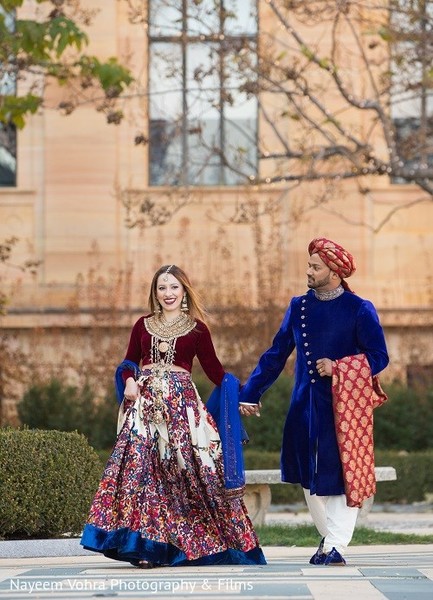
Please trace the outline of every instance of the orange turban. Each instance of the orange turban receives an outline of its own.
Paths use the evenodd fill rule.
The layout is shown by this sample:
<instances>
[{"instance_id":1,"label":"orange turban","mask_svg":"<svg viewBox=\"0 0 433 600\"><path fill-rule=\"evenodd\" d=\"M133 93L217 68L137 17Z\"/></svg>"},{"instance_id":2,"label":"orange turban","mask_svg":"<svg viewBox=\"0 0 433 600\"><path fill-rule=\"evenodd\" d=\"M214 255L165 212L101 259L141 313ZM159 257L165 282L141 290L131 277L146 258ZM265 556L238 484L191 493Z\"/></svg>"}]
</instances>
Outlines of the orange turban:
<instances>
[{"instance_id":1,"label":"orange turban","mask_svg":"<svg viewBox=\"0 0 433 600\"><path fill-rule=\"evenodd\" d=\"M332 271L336 272L341 279L350 277L355 272L356 268L355 262L353 256L341 246L332 241L325 238L315 238L310 243L308 247L309 255L318 254L320 258Z\"/></svg>"}]
</instances>

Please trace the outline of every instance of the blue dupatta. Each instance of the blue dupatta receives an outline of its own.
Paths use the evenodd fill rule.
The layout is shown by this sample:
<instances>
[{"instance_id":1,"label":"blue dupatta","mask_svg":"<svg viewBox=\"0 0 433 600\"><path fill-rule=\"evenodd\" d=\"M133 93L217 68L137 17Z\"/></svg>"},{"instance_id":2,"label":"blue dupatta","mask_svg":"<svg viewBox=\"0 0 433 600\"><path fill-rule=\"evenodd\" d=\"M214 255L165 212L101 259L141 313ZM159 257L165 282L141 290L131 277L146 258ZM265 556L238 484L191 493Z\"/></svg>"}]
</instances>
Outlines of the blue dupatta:
<instances>
[{"instance_id":1,"label":"blue dupatta","mask_svg":"<svg viewBox=\"0 0 433 600\"><path fill-rule=\"evenodd\" d=\"M227 491L230 496L236 497L243 495L245 484L245 476L243 450L242 446L250 440L243 426L239 410L239 394L240 382L233 374L226 373L220 386L216 387L206 403L206 407L214 419L221 439L224 463L225 485Z\"/></svg>"}]
</instances>

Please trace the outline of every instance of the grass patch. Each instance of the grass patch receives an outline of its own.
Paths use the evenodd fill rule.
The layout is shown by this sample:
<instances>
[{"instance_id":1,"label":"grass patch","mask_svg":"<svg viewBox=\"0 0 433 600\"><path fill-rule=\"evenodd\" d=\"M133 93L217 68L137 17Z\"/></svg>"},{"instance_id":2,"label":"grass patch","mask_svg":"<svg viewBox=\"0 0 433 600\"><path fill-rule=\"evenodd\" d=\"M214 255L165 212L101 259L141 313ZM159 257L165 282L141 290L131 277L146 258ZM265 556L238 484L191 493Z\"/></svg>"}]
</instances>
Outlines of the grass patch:
<instances>
[{"instance_id":1,"label":"grass patch","mask_svg":"<svg viewBox=\"0 0 433 600\"><path fill-rule=\"evenodd\" d=\"M320 536L314 526L310 525L299 525L295 526L279 525L266 525L255 527L261 546L282 546L313 547L318 546L320 540ZM433 544L433 535L423 535L407 534L388 532L377 532L371 529L364 527L357 527L355 532L350 546L357 545L417 544Z\"/></svg>"}]
</instances>

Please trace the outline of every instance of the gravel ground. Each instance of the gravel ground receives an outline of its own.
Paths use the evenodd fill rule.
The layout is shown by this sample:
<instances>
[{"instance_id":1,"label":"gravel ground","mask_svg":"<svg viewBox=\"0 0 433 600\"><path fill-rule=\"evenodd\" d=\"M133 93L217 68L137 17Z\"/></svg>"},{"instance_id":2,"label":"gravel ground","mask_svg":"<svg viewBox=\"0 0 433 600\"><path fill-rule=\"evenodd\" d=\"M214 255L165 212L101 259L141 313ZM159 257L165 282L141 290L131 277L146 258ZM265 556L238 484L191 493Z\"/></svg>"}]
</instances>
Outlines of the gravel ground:
<instances>
[{"instance_id":1,"label":"gravel ground","mask_svg":"<svg viewBox=\"0 0 433 600\"><path fill-rule=\"evenodd\" d=\"M433 535L433 503L419 503L411 505L374 505L371 511L367 516L360 524L378 531L386 531L422 535ZM266 524L271 524L282 523L294 525L307 523L311 525L312 521L305 505L300 504L295 506L279 506L275 505L271 506L266 517Z\"/></svg>"}]
</instances>

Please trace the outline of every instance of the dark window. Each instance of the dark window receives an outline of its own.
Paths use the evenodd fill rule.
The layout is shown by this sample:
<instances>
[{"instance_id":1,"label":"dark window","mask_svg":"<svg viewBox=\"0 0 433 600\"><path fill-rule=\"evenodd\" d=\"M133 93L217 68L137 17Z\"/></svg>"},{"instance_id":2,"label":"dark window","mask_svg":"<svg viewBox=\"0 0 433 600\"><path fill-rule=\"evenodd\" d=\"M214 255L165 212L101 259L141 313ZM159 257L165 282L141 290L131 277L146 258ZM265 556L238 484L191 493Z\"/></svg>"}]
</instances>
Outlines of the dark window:
<instances>
[{"instance_id":1,"label":"dark window","mask_svg":"<svg viewBox=\"0 0 433 600\"><path fill-rule=\"evenodd\" d=\"M12 124L0 123L0 187L11 186L16 186L16 174L17 138L16 127ZM0 96L11 95L16 94L16 78L15 73L9 71L9 65L0 63ZM0 18L8 29L13 30L15 21L15 13L6 13L4 9L0 6Z\"/></svg>"},{"instance_id":2,"label":"dark window","mask_svg":"<svg viewBox=\"0 0 433 600\"><path fill-rule=\"evenodd\" d=\"M3 187L16 185L16 129L14 125L5 125L0 123L0 186Z\"/></svg>"},{"instance_id":3,"label":"dark window","mask_svg":"<svg viewBox=\"0 0 433 600\"><path fill-rule=\"evenodd\" d=\"M421 118L413 116L394 118L395 138L399 154L404 163L405 167L415 170L419 169L421 164L433 166L433 110L430 116L423 121L423 129L425 134L421 135ZM392 183L405 183L404 178L395 178Z\"/></svg>"},{"instance_id":4,"label":"dark window","mask_svg":"<svg viewBox=\"0 0 433 600\"><path fill-rule=\"evenodd\" d=\"M394 4L392 23L393 30L392 61L393 83L391 91L391 108L395 132L395 138L399 155L405 167L416 171L433 165L433 92L431 88L431 58L433 50L433 2L401 0ZM405 183L405 179L394 179L392 183Z\"/></svg>"},{"instance_id":5,"label":"dark window","mask_svg":"<svg viewBox=\"0 0 433 600\"><path fill-rule=\"evenodd\" d=\"M199 3L192 0L152 0L149 4L149 53L150 185L235 185L243 183L257 172L257 100L243 91L244 82L255 78L254 69L257 50L257 11L256 0L203 0Z\"/></svg>"}]
</instances>

